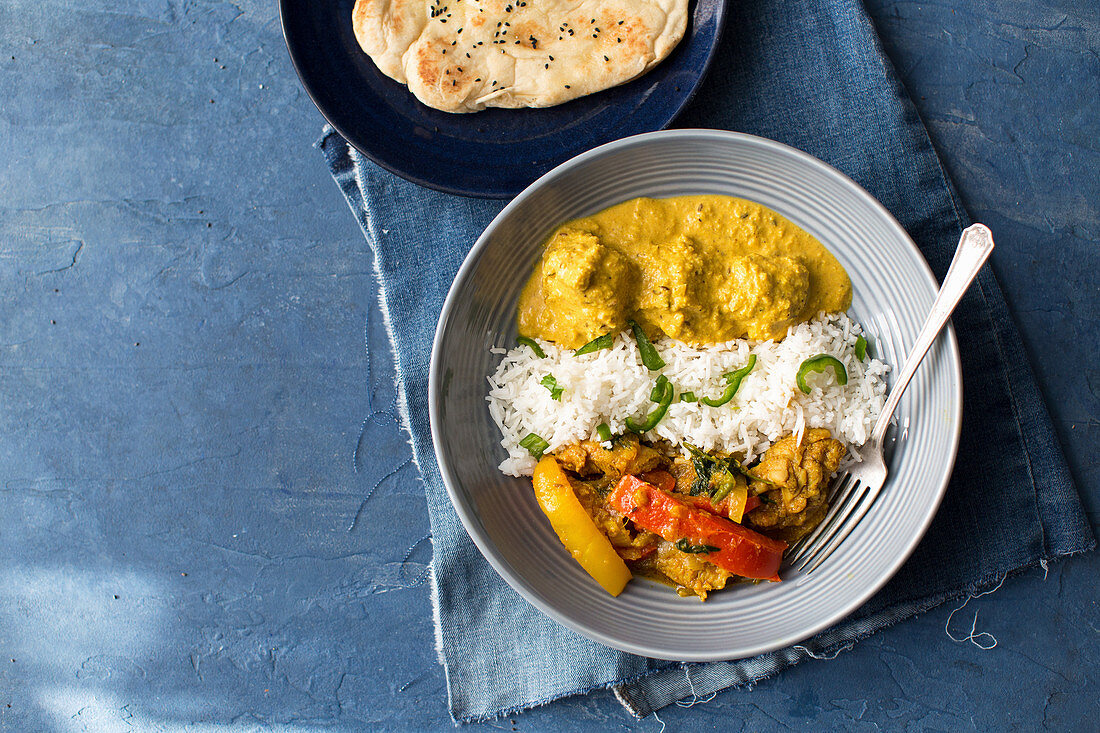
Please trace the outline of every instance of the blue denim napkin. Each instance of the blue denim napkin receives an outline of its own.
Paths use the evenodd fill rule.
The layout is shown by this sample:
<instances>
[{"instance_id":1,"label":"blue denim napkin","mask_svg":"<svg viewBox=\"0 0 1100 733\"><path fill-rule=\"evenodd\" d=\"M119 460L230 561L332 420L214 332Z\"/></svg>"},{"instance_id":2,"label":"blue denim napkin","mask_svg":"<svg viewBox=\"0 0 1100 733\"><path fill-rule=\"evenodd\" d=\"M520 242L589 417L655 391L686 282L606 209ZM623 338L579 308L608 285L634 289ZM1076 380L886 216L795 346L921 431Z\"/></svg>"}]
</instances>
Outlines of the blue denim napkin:
<instances>
[{"instance_id":1,"label":"blue denim napkin","mask_svg":"<svg viewBox=\"0 0 1100 733\"><path fill-rule=\"evenodd\" d=\"M509 713L572 694L613 686L620 701L638 717L677 700L756 681L810 657L827 656L899 620L992 584L1008 573L1094 547L1094 543L1021 345L991 270L986 268L954 316L961 351L966 395L961 448L946 499L924 541L895 578L851 617L799 645L746 660L686 665L631 656L591 642L556 624L524 601L497 576L469 539L448 500L433 456L427 414L427 375L434 328L445 294L467 250L504 203L455 197L421 188L372 165L329 129L320 144L336 180L359 221L375 257L382 307L393 342L400 385L400 407L425 484L434 544L432 583L440 657L446 669L451 715L460 722ZM915 111L888 62L859 0L759 0L730 3L728 25L713 70L677 126L724 128L768 137L807 151L845 172L877 197L912 235L939 278L944 274L966 218Z\"/></svg>"}]
</instances>

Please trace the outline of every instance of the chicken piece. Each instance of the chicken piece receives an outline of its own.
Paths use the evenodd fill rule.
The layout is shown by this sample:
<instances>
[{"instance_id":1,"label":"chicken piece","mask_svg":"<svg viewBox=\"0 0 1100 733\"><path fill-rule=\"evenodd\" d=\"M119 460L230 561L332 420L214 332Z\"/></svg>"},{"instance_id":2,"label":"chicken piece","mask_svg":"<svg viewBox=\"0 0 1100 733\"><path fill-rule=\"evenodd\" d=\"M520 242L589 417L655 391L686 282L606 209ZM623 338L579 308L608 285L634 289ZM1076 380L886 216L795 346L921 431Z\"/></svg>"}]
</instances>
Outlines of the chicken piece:
<instances>
[{"instance_id":1,"label":"chicken piece","mask_svg":"<svg viewBox=\"0 0 1100 733\"><path fill-rule=\"evenodd\" d=\"M676 479L676 491L680 493L690 493L690 490L697 477L697 473L691 460L681 455L676 455L667 470Z\"/></svg>"},{"instance_id":2,"label":"chicken piece","mask_svg":"<svg viewBox=\"0 0 1100 733\"><path fill-rule=\"evenodd\" d=\"M755 527L780 530L791 529L780 537L789 542L811 530L824 517L830 476L836 471L847 450L843 443L832 438L828 429L809 429L803 435L800 443L793 434L776 442L766 451L761 462L749 472L765 481L753 481L753 492L762 494L763 505L747 515L748 522Z\"/></svg>"},{"instance_id":3,"label":"chicken piece","mask_svg":"<svg viewBox=\"0 0 1100 733\"><path fill-rule=\"evenodd\" d=\"M658 544L654 565L656 569L683 588L705 600L709 591L723 589L731 573L704 560L698 555L685 553L677 549L673 543L662 540Z\"/></svg>"},{"instance_id":4,"label":"chicken piece","mask_svg":"<svg viewBox=\"0 0 1100 733\"><path fill-rule=\"evenodd\" d=\"M611 478L617 479L624 475L635 475L654 470L662 463L662 456L654 447L643 444L635 434L626 434L616 439L609 450L602 447L601 443L593 441L586 441L582 444L588 452L590 462L602 473Z\"/></svg>"},{"instance_id":5,"label":"chicken piece","mask_svg":"<svg viewBox=\"0 0 1100 733\"><path fill-rule=\"evenodd\" d=\"M595 472L588 464L588 453L581 443L573 443L557 450L554 455L562 467L580 476L588 476Z\"/></svg>"},{"instance_id":6,"label":"chicken piece","mask_svg":"<svg viewBox=\"0 0 1100 733\"><path fill-rule=\"evenodd\" d=\"M608 509L603 500L604 492L600 489L605 479L601 478L594 481L574 479L570 477L569 482L582 506L591 517L598 528L608 539L624 560L635 560L648 555L655 543L660 539L658 535L644 530L637 530L621 515Z\"/></svg>"},{"instance_id":7,"label":"chicken piece","mask_svg":"<svg viewBox=\"0 0 1100 733\"><path fill-rule=\"evenodd\" d=\"M586 440L559 449L554 455L565 468L581 476L591 476L597 474L602 474L611 481L616 481L624 475L638 475L655 469L665 461L658 449L641 443L636 435L629 433L615 439L610 449L605 449L600 442Z\"/></svg>"}]
</instances>

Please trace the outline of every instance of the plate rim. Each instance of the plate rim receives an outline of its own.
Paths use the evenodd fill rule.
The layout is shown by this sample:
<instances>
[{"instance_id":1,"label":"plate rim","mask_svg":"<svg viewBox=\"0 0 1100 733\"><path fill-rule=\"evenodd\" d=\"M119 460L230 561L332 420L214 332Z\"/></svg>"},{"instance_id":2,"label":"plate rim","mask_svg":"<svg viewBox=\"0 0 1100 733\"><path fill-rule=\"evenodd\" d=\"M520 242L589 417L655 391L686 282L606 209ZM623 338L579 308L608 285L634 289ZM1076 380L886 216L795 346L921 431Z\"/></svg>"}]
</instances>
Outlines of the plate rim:
<instances>
[{"instance_id":1,"label":"plate rim","mask_svg":"<svg viewBox=\"0 0 1100 733\"><path fill-rule=\"evenodd\" d=\"M433 340L429 367L428 406L433 453L451 505L458 515L467 534L498 575L525 599L554 621L593 641L624 652L671 661L706 662L743 659L784 648L802 641L843 620L878 592L904 565L926 534L941 505L954 470L961 437L963 406L963 377L956 333L950 320L941 333L946 338L947 363L942 367L953 371L955 428L950 437L950 458L936 488L935 497L929 504L916 532L878 580L855 593L839 610L804 630L771 642L747 647L734 654L674 650L669 647L626 642L583 626L554 609L539 591L497 557L487 540L471 529L480 525L480 521L460 498L453 484L457 479L442 459L440 446L444 437L441 433L439 409L442 386L441 343L457 299L457 285L466 279L499 223L536 193L535 189L572 167L617 149L646 143L652 139L705 138L746 143L798 158L838 181L875 209L889 227L896 230L923 270L926 285L935 293L940 286L923 254L904 228L882 203L846 174L806 152L780 142L746 133L702 128L659 130L612 141L567 160L536 179L499 212L480 234L456 273L441 310Z\"/></svg>"},{"instance_id":2,"label":"plate rim","mask_svg":"<svg viewBox=\"0 0 1100 733\"><path fill-rule=\"evenodd\" d=\"M423 176L402 170L380 159L357 143L354 135L349 135L346 129L320 101L304 71L304 64L291 42L292 33L288 32L287 17L295 0L279 0L279 19L282 36L298 81L315 107L330 126L359 153L378 166L391 173L422 187L468 198L503 200L514 198L538 181L542 176L530 182L519 191L487 192L468 187L453 186L434 182ZM710 72L724 33L727 18L728 0L716 0L715 32L695 83L667 118L652 130L609 141L596 148L643 134L666 130L680 115L696 96ZM551 173L558 167L578 157L574 156L557 164L543 175ZM622 84L632 83L646 75L642 74Z\"/></svg>"}]
</instances>

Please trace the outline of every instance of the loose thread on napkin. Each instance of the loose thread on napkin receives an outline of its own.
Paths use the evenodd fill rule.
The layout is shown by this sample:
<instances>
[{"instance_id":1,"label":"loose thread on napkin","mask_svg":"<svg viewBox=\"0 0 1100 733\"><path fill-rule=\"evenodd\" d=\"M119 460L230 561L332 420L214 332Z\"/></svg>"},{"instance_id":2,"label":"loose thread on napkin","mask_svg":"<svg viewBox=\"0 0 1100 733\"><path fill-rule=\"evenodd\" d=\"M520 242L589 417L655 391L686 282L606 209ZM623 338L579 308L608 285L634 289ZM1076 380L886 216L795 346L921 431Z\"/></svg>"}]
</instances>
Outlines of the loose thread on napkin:
<instances>
[{"instance_id":1,"label":"loose thread on napkin","mask_svg":"<svg viewBox=\"0 0 1100 733\"><path fill-rule=\"evenodd\" d=\"M995 636L988 632L976 632L976 627L979 611L975 611L971 629L967 636L959 638L955 637L949 630L950 624L955 613L962 610L971 600L994 593L1002 586L1007 577L1008 573L1004 573L997 585L989 590L976 594L969 595L962 605L951 611L945 624L945 634L953 641L959 643L969 642L981 649L988 651L997 646L998 642ZM989 638L993 643L983 644L980 639ZM1040 561L1046 569L1045 561Z\"/></svg>"},{"instance_id":2,"label":"loose thread on napkin","mask_svg":"<svg viewBox=\"0 0 1100 733\"><path fill-rule=\"evenodd\" d=\"M801 651L810 657L817 660L830 660L834 659L842 653L851 649L853 645L846 645L839 648L831 654L817 654L806 647L801 645L795 645L793 649Z\"/></svg>"},{"instance_id":3,"label":"loose thread on napkin","mask_svg":"<svg viewBox=\"0 0 1100 733\"><path fill-rule=\"evenodd\" d=\"M690 702L679 700L674 703L679 707L684 708L689 708L698 703L706 703L712 701L717 695L716 691L704 699L699 698L690 675L690 666L683 666L685 677L691 691L692 697Z\"/></svg>"},{"instance_id":4,"label":"loose thread on napkin","mask_svg":"<svg viewBox=\"0 0 1100 733\"><path fill-rule=\"evenodd\" d=\"M661 728L659 733L664 733L666 727L666 723L660 719L655 710L652 714L655 719L661 724Z\"/></svg>"}]
</instances>

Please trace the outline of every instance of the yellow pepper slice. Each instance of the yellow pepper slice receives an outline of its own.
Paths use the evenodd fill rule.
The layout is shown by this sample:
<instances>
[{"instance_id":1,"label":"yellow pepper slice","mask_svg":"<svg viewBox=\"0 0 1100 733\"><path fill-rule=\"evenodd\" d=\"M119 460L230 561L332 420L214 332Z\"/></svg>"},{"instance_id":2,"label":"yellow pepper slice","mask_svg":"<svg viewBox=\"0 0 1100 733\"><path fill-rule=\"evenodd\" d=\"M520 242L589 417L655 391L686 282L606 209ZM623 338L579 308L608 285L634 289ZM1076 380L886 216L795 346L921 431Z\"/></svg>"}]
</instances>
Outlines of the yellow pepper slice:
<instances>
[{"instance_id":1,"label":"yellow pepper slice","mask_svg":"<svg viewBox=\"0 0 1100 733\"><path fill-rule=\"evenodd\" d=\"M740 524L742 521L748 497L747 488L743 483L739 483L727 496L728 502L728 516L731 521Z\"/></svg>"},{"instance_id":2,"label":"yellow pepper slice","mask_svg":"<svg viewBox=\"0 0 1100 733\"><path fill-rule=\"evenodd\" d=\"M536 466L533 476L533 486L539 505L548 518L560 541L587 573L613 596L619 595L632 576L629 570L608 539L598 528L577 498L565 473L554 457L549 455L543 457Z\"/></svg>"}]
</instances>

